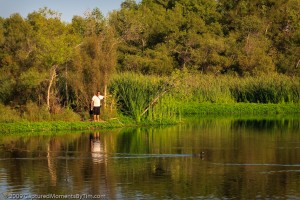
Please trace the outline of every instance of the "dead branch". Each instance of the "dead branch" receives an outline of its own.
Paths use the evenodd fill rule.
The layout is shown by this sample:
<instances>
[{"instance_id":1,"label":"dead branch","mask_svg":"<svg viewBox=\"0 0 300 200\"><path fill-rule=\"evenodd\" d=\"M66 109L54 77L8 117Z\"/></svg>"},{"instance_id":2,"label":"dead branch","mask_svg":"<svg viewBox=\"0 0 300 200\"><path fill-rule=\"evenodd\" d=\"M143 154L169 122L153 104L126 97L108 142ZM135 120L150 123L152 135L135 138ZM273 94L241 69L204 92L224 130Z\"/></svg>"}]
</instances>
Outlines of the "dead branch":
<instances>
[{"instance_id":1,"label":"dead branch","mask_svg":"<svg viewBox=\"0 0 300 200\"><path fill-rule=\"evenodd\" d=\"M168 91L166 90L164 91L154 98L147 107L142 113L140 116L143 116L150 108L151 107L156 103L159 99L160 98Z\"/></svg>"}]
</instances>

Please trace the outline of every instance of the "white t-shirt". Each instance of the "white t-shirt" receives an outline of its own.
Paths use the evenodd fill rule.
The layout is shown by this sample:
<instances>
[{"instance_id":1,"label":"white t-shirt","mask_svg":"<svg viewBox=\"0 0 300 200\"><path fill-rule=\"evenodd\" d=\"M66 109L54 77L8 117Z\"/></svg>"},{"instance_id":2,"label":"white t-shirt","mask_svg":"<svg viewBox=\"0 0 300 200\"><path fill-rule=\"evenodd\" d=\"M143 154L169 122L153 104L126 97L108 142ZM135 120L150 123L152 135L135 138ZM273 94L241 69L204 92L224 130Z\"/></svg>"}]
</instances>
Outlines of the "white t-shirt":
<instances>
[{"instance_id":1,"label":"white t-shirt","mask_svg":"<svg viewBox=\"0 0 300 200\"><path fill-rule=\"evenodd\" d=\"M92 99L93 102L93 106L98 107L100 107L101 103L100 101L105 97L101 95L98 96L94 95Z\"/></svg>"}]
</instances>

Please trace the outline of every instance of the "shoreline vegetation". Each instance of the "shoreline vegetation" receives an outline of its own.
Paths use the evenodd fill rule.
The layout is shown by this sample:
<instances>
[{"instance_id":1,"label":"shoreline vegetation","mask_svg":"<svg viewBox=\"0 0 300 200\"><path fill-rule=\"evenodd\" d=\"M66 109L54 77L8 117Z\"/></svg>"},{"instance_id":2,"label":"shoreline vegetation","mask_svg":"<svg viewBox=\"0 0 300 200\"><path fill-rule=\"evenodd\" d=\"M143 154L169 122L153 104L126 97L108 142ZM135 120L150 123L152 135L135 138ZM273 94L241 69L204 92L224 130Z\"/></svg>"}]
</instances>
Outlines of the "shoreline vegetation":
<instances>
[{"instance_id":1,"label":"shoreline vegetation","mask_svg":"<svg viewBox=\"0 0 300 200\"><path fill-rule=\"evenodd\" d=\"M110 98L107 102L107 108L103 110L101 116L103 121L99 123L91 122L87 109L83 112L76 112L69 108L62 108L57 114L52 114L43 107L32 102L23 107L17 107L13 108L8 106L0 105L0 112L3 114L0 116L1 134L19 132L48 131L72 130L87 130L91 131L105 129L138 126L154 126L176 124L184 122L184 118L191 115L199 116L199 118L214 117L234 117L246 119L250 117L263 118L276 118L284 116L300 117L300 78L286 76L277 74L265 76L251 77L245 77L205 75L184 71L178 71L167 77L149 76L133 73L129 73L115 74L109 84L108 87Z\"/></svg>"},{"instance_id":2,"label":"shoreline vegetation","mask_svg":"<svg viewBox=\"0 0 300 200\"><path fill-rule=\"evenodd\" d=\"M177 120L171 120L167 119L163 120L149 121L145 120L138 123L134 120L127 117L113 118L106 121L102 120L101 122L83 121L38 121L32 122L28 121L0 122L0 130L1 134L38 132L75 131L97 131L105 129L148 126L156 126L173 125L185 122L185 119L191 116L205 119L214 118L225 118L250 119L267 119L296 118L300 118L300 108L299 104L294 104L290 103L284 104L269 104L247 103L222 104L210 103L203 103L199 104L189 104L182 108L183 116Z\"/></svg>"},{"instance_id":3,"label":"shoreline vegetation","mask_svg":"<svg viewBox=\"0 0 300 200\"><path fill-rule=\"evenodd\" d=\"M151 0L136 2L132 0L126 0L120 4L120 10L115 10L104 17L99 8L91 9L83 16L74 16L71 23L62 22L59 13L46 7L28 14L25 18L16 13L7 18L0 18L0 134L11 131L30 131L98 129L126 126L139 126L181 123L187 115L212 116L266 116L271 117L292 115L298 117L300 106L300 39L299 12L299 1L292 0L271 2L243 1L200 1L184 0L160 2ZM92 96L97 90L106 97L100 112L103 123L90 122L89 110Z\"/></svg>"}]
</instances>

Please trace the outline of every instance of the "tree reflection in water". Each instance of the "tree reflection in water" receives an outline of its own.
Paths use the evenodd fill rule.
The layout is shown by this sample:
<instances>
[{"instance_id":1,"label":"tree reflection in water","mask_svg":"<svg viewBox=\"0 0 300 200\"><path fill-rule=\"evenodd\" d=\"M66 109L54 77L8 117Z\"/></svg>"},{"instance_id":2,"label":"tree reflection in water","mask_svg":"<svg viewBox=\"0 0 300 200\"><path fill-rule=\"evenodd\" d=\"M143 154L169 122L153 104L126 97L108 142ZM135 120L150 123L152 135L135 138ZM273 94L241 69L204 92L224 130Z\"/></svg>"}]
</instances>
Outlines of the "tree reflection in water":
<instances>
[{"instance_id":1,"label":"tree reflection in water","mask_svg":"<svg viewBox=\"0 0 300 200\"><path fill-rule=\"evenodd\" d=\"M47 149L47 159L48 167L50 175L51 183L52 186L56 186L57 184L57 169L56 171L57 165L57 157L58 151L59 153L61 149L60 146L61 146L60 141L54 138L51 138L48 144Z\"/></svg>"},{"instance_id":2,"label":"tree reflection in water","mask_svg":"<svg viewBox=\"0 0 300 200\"><path fill-rule=\"evenodd\" d=\"M86 133L37 134L33 136L27 135L23 136L13 135L0 137L0 193L25 191L32 194L46 194L50 193L59 194L99 194L104 199L195 199L199 197L205 199L265 199L299 197L300 176L299 172L300 134L300 120L294 119L267 120L253 119L248 120L240 119L204 119L200 117L188 123L174 126L150 128L144 127Z\"/></svg>"}]
</instances>

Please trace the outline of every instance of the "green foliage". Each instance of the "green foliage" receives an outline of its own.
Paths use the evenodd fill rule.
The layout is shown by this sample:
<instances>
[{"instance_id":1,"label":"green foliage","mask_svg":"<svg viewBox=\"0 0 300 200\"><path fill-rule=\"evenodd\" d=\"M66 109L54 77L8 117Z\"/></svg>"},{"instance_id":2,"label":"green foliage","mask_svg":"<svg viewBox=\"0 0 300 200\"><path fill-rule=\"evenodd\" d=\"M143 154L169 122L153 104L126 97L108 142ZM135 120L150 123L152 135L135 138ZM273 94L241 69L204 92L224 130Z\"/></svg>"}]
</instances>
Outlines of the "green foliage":
<instances>
[{"instance_id":1,"label":"green foliage","mask_svg":"<svg viewBox=\"0 0 300 200\"><path fill-rule=\"evenodd\" d=\"M243 102L276 103L299 103L299 81L300 69L300 0L235 1L231 0L210 1L206 0L178 0L174 1L152 0L144 0L139 3L131 0L126 0L121 5L121 9L110 13L106 19L98 8L92 10L83 17L75 16L70 24L60 21L61 14L47 8L32 12L24 19L18 13L6 18L0 18L0 103L7 105L18 105L26 111L19 110L26 119L33 121L59 119L68 116L75 121L79 117L69 112L69 107L79 113L87 113L92 95L97 89L106 94L108 86L117 95L121 95L123 90L132 96L128 98L117 96L120 110L138 120L159 120L164 117L173 118L174 111L180 111L175 101L224 103ZM144 116L139 115L163 88L165 83L169 83L168 93L159 98L158 104L150 108ZM110 80L117 69L121 74L128 71L146 75L155 75L160 77L127 75L130 80L115 78L109 86ZM128 88L121 86L123 82ZM277 74L283 74L291 77L283 76ZM44 110L45 104L48 110Z\"/></svg>"},{"instance_id":2,"label":"green foliage","mask_svg":"<svg viewBox=\"0 0 300 200\"><path fill-rule=\"evenodd\" d=\"M0 89L0 103L6 103L10 101L11 100L11 96L13 92L13 89L15 85L16 81L13 77L12 79L12 74L8 71L8 67L2 66L4 67L0 68L0 80L1 84Z\"/></svg>"},{"instance_id":3,"label":"green foliage","mask_svg":"<svg viewBox=\"0 0 300 200\"><path fill-rule=\"evenodd\" d=\"M140 72L144 74L157 74L161 75L170 74L173 70L173 66L174 66L172 58L168 53L166 47L164 46L157 46L154 50L150 49L145 50L141 55L126 55L123 62L123 67L125 70L129 70L137 72Z\"/></svg>"},{"instance_id":4,"label":"green foliage","mask_svg":"<svg viewBox=\"0 0 300 200\"><path fill-rule=\"evenodd\" d=\"M145 73L144 66L148 66L147 73L160 73L164 70L154 71L157 68L162 66L152 61L152 65L143 64L148 57L144 52L151 51L157 51L156 45L166 45L165 55L170 55L173 60L173 68L182 68L197 69L203 72L224 73L234 71L241 75L255 75L277 71L293 75L299 75L299 48L299 14L299 1L294 0L284 1L205 1L150 1L143 1L137 6L126 6L111 16L110 21L124 41L119 50L120 55L119 59L120 69L127 69Z\"/></svg>"},{"instance_id":5,"label":"green foliage","mask_svg":"<svg viewBox=\"0 0 300 200\"><path fill-rule=\"evenodd\" d=\"M20 82L19 86L21 86L23 90L24 89L34 89L38 86L39 86L41 82L45 79L44 75L43 75L36 70L37 69L31 68L30 69L21 73L19 78Z\"/></svg>"}]
</instances>

